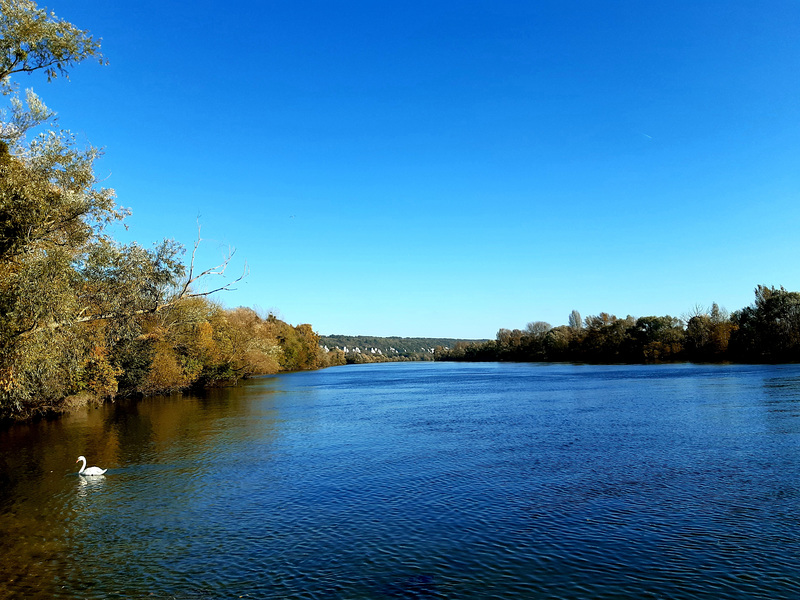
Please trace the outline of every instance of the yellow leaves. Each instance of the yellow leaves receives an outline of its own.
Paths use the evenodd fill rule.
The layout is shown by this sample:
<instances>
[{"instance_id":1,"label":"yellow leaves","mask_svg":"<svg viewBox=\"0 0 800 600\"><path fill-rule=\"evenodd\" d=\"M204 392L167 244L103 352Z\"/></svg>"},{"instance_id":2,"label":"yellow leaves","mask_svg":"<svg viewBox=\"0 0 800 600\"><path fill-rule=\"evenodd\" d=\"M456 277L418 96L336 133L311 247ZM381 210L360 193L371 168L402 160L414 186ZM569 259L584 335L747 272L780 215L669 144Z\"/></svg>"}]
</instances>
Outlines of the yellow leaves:
<instances>
[{"instance_id":1,"label":"yellow leaves","mask_svg":"<svg viewBox=\"0 0 800 600\"><path fill-rule=\"evenodd\" d=\"M154 356L147 376L140 391L145 394L165 393L170 391L183 389L190 383L173 350L169 345L160 342L156 347L156 352Z\"/></svg>"},{"instance_id":2,"label":"yellow leaves","mask_svg":"<svg viewBox=\"0 0 800 600\"><path fill-rule=\"evenodd\" d=\"M110 398L117 394L118 387L118 377L123 373L122 369L111 364L108 359L107 348L95 345L92 349L91 353L84 363L80 379L83 388L101 398Z\"/></svg>"},{"instance_id":3,"label":"yellow leaves","mask_svg":"<svg viewBox=\"0 0 800 600\"><path fill-rule=\"evenodd\" d=\"M202 322L197 325L195 331L196 338L195 338L197 347L204 350L209 351L214 348L213 329L212 325L207 322Z\"/></svg>"},{"instance_id":4,"label":"yellow leaves","mask_svg":"<svg viewBox=\"0 0 800 600\"><path fill-rule=\"evenodd\" d=\"M39 330L16 345L15 352L0 356L0 412L28 415L47 410L67 410L112 398L119 393L153 395L182 390L194 386L208 386L235 382L240 379L287 370L309 369L339 363L321 355L318 336L310 325L292 326L271 316L264 317L249 309L227 310L205 299L193 298L175 303L163 311L142 314L123 326L114 321L81 321L51 331Z\"/></svg>"},{"instance_id":5,"label":"yellow leaves","mask_svg":"<svg viewBox=\"0 0 800 600\"><path fill-rule=\"evenodd\" d=\"M7 366L7 367L0 369L0 392L4 392L6 393L11 392L14 388L16 384L16 380L12 366Z\"/></svg>"}]
</instances>

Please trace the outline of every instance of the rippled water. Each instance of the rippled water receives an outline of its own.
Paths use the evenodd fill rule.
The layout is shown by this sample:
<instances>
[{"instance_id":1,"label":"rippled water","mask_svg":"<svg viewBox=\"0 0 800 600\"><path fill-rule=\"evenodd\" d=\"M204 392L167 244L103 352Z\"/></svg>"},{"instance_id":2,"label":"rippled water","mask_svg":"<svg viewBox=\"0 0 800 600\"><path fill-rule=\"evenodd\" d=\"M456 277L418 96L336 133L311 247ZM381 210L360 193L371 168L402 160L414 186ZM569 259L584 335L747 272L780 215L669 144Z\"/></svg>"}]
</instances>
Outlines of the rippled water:
<instances>
[{"instance_id":1,"label":"rippled water","mask_svg":"<svg viewBox=\"0 0 800 600\"><path fill-rule=\"evenodd\" d=\"M590 599L800 598L800 366L618 366L398 363L344 367L260 379L201 398L176 396L113 405L0 433L0 598L333 598L582 598ZM73 460L80 454L110 471L102 479L78 477Z\"/></svg>"}]
</instances>

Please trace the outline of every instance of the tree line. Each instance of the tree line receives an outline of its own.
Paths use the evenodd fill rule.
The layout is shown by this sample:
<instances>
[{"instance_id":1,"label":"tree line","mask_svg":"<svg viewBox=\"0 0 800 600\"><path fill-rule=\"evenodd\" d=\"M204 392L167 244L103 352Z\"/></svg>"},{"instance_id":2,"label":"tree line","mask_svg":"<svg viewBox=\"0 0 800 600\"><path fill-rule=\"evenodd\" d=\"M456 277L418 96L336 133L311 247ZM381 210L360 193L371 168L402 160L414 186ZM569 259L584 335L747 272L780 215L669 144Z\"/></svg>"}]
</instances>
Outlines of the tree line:
<instances>
[{"instance_id":1,"label":"tree line","mask_svg":"<svg viewBox=\"0 0 800 600\"><path fill-rule=\"evenodd\" d=\"M578 311L572 311L567 325L552 327L546 322L538 321L529 323L524 330L499 329L496 339L478 343L459 343L451 348L436 348L436 360L463 361L517 361L521 362L562 361L597 363L643 363L684 361L701 362L723 362L772 363L800 361L800 293L761 285L755 288L755 300L751 305L731 314L714 304L707 310L696 308L688 317L656 316L619 318L606 312L582 319Z\"/></svg>"},{"instance_id":2,"label":"tree line","mask_svg":"<svg viewBox=\"0 0 800 600\"><path fill-rule=\"evenodd\" d=\"M320 343L326 352L342 352L345 360L349 364L358 364L378 362L415 361L433 361L436 347L450 348L460 341L475 341L473 340L461 340L450 338L426 338L391 336L386 337L368 336L334 335L320 336Z\"/></svg>"},{"instance_id":3,"label":"tree line","mask_svg":"<svg viewBox=\"0 0 800 600\"><path fill-rule=\"evenodd\" d=\"M122 245L109 234L109 225L122 221L130 212L117 206L114 191L103 187L94 175L94 163L102 152L94 147L80 147L69 130L61 128L55 115L31 89L22 94L14 77L40 72L49 80L66 76L73 66L88 58L104 62L98 39L27 0L0 0L0 93L8 102L0 114L0 418L17 418L63 410L120 395L163 393L186 388L232 382L251 375L324 367L339 359L321 352L317 335L309 325L292 326L271 315L260 315L248 308L226 309L209 299L210 294L228 288L230 284L205 292L195 292L199 282L224 273L228 262L202 270L195 267L196 244L187 265L183 246L168 238L148 249L136 243Z\"/></svg>"}]
</instances>

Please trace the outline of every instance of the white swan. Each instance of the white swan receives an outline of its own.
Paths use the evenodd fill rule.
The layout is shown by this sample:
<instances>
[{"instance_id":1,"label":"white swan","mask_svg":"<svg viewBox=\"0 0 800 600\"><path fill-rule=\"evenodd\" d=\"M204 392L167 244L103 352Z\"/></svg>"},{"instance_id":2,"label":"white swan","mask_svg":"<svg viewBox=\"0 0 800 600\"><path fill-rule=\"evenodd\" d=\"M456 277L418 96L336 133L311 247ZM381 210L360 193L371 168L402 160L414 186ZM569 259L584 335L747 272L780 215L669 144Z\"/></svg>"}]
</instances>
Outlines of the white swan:
<instances>
[{"instance_id":1,"label":"white swan","mask_svg":"<svg viewBox=\"0 0 800 600\"><path fill-rule=\"evenodd\" d=\"M79 456L75 463L82 462L83 463L81 468L78 472L79 475L93 476L103 475L107 470L94 466L87 468L86 467L87 462L85 456Z\"/></svg>"}]
</instances>

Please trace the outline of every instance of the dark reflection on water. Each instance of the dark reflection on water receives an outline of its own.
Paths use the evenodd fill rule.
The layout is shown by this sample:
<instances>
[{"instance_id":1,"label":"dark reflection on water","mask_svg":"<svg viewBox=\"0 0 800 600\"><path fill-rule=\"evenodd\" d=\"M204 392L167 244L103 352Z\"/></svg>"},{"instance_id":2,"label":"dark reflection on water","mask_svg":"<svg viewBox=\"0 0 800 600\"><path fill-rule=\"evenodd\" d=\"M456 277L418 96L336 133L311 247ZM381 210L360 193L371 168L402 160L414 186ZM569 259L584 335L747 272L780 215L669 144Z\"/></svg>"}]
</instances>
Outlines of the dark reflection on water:
<instances>
[{"instance_id":1,"label":"dark reflection on water","mask_svg":"<svg viewBox=\"0 0 800 600\"><path fill-rule=\"evenodd\" d=\"M16 427L0 434L0 597L15 598L670 598L800 598L800 366L607 366L403 363L347 367L254 380L201 398L177 397L114 404L54 421ZM73 460L80 454L110 471L103 478L79 477Z\"/></svg>"}]
</instances>

